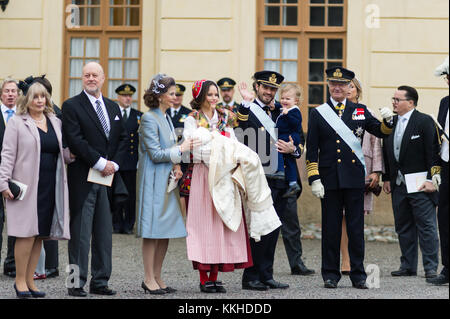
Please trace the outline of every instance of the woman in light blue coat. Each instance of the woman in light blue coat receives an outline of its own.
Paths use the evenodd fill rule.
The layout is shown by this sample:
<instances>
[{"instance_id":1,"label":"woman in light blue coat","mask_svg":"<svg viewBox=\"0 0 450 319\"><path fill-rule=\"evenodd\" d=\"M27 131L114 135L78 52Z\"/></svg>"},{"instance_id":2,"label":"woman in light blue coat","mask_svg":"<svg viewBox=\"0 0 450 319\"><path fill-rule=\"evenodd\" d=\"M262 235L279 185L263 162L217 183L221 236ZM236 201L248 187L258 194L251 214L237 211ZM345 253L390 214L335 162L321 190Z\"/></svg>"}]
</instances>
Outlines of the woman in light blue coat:
<instances>
[{"instance_id":1,"label":"woman in light blue coat","mask_svg":"<svg viewBox=\"0 0 450 319\"><path fill-rule=\"evenodd\" d=\"M139 132L140 136L139 147L139 161L137 175L137 236L144 239L142 248L145 278L141 285L145 293L160 294L175 292L176 290L166 285L161 277L162 266L167 250L169 238L179 238L187 236L181 212L178 189L167 192L169 178L173 170L176 181L182 177L181 169L179 164L182 158L182 153L189 150L192 144L191 140L186 140L180 145L176 144L176 134L170 118L167 118L166 110L172 106L176 98L176 88L174 78L159 74L152 79L150 87L146 92L144 96L145 103L150 109L141 119Z\"/></svg>"}]
</instances>

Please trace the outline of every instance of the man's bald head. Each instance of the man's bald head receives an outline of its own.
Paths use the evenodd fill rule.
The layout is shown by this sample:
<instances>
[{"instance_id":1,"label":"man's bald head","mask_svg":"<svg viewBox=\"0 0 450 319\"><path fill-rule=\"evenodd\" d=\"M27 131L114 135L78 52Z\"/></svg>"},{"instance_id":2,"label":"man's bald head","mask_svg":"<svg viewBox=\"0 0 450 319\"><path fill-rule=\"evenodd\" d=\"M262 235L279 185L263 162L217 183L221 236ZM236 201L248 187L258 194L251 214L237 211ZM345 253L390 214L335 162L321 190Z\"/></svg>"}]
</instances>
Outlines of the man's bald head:
<instances>
[{"instance_id":1,"label":"man's bald head","mask_svg":"<svg viewBox=\"0 0 450 319\"><path fill-rule=\"evenodd\" d=\"M104 72L102 67L99 63L95 62L88 62L83 68L82 81L83 79L83 89L89 94L98 98L100 95L101 90L105 80Z\"/></svg>"}]
</instances>

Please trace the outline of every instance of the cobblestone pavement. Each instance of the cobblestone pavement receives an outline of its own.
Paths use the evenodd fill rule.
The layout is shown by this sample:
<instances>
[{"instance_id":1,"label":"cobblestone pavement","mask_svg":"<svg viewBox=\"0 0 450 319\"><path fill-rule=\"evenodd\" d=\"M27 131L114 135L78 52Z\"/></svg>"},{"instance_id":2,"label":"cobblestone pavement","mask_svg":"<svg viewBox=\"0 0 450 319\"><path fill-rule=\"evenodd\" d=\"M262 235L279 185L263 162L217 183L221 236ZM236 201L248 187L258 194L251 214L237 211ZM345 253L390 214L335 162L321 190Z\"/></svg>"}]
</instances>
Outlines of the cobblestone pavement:
<instances>
[{"instance_id":1,"label":"cobblestone pavement","mask_svg":"<svg viewBox=\"0 0 450 319\"><path fill-rule=\"evenodd\" d=\"M242 269L231 273L219 273L219 280L223 281L228 291L226 294L204 294L199 291L199 282L198 273L192 269L192 263L187 260L185 243L184 239L171 240L163 271L163 277L168 285L178 289L178 292L161 296L145 295L140 286L143 279L143 270L141 252L141 240L136 238L132 235L113 235L113 273L109 284L111 288L117 291L117 295L113 297L105 297L89 294L87 299L177 299L180 303L182 299L222 300L227 299L382 299L449 299L449 286L437 287L427 284L423 276L424 272L419 258L419 271L417 277L397 278L390 276L390 271L398 269L400 252L398 244L367 241L366 246L365 266L379 268L379 288L360 290L352 288L350 279L344 276L339 283L338 289L325 289L320 275L321 253L321 241L316 239L302 239L304 253L303 257L305 264L316 271L315 275L305 277L291 275L284 248L282 238L278 243L274 268L274 278L282 282L289 283L291 288L284 290L271 290L264 292L254 292L241 289ZM67 276L65 269L67 265L67 242L60 242L60 277L37 281L37 285L40 290L47 292L47 299L68 299L65 283ZM0 299L16 298L13 288L14 280L0 273ZM368 282L375 284L376 273L370 268L368 272L369 278ZM6 237L4 243L2 253L2 271L3 265L3 259L6 254Z\"/></svg>"},{"instance_id":2,"label":"cobblestone pavement","mask_svg":"<svg viewBox=\"0 0 450 319\"><path fill-rule=\"evenodd\" d=\"M364 233L365 235L365 240L369 242L373 242L394 243L398 243L398 237L395 231L395 226L371 226L365 225ZM309 223L311 224L301 225L302 231L302 239L321 239L321 224L313 223Z\"/></svg>"}]
</instances>

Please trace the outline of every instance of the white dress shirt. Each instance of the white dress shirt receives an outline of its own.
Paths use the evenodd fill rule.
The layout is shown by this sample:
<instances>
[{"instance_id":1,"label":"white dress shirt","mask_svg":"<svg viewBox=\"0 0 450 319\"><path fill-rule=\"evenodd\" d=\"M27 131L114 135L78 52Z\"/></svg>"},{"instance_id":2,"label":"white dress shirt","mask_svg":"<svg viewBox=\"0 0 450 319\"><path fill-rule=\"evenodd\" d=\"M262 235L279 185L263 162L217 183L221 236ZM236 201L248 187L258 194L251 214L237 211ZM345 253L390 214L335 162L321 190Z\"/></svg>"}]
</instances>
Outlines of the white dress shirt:
<instances>
[{"instance_id":1,"label":"white dress shirt","mask_svg":"<svg viewBox=\"0 0 450 319\"><path fill-rule=\"evenodd\" d=\"M446 162L450 161L449 160L449 144L448 140L444 139L441 148L441 159ZM448 138L449 134L449 113L447 110L447 113L444 131Z\"/></svg>"},{"instance_id":2,"label":"white dress shirt","mask_svg":"<svg viewBox=\"0 0 450 319\"><path fill-rule=\"evenodd\" d=\"M124 110L125 110L127 118L127 120L130 116L131 106L126 108L123 108L123 107L119 105L122 116L123 116L123 114Z\"/></svg>"},{"instance_id":3,"label":"white dress shirt","mask_svg":"<svg viewBox=\"0 0 450 319\"><path fill-rule=\"evenodd\" d=\"M99 98L97 98L84 91L89 99L93 107L96 114L97 114L96 105L96 101L99 100L100 102L101 107L106 120L109 131L111 128L111 126L108 112L107 112L105 104L101 93ZM103 171L105 169L108 160L102 157L101 157L93 167L95 169L99 171ZM116 173L119 169L119 165L117 163L111 161L114 165Z\"/></svg>"}]
</instances>

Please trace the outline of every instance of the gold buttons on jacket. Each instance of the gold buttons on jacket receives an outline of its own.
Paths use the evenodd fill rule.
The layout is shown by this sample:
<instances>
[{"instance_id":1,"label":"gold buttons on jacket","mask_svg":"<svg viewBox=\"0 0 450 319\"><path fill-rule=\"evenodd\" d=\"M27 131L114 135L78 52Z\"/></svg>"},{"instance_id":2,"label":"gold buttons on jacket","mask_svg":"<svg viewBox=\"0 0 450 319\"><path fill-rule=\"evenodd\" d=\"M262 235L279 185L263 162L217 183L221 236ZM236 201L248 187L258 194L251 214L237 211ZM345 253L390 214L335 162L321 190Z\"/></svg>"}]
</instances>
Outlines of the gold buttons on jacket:
<instances>
[{"instance_id":1,"label":"gold buttons on jacket","mask_svg":"<svg viewBox=\"0 0 450 319\"><path fill-rule=\"evenodd\" d=\"M356 161L354 160L352 160L352 163L356 163Z\"/></svg>"},{"instance_id":2,"label":"gold buttons on jacket","mask_svg":"<svg viewBox=\"0 0 450 319\"><path fill-rule=\"evenodd\" d=\"M341 159L338 159L337 162L340 163L341 163Z\"/></svg>"},{"instance_id":3,"label":"gold buttons on jacket","mask_svg":"<svg viewBox=\"0 0 450 319\"><path fill-rule=\"evenodd\" d=\"M134 133L131 133L130 136L133 137L134 137Z\"/></svg>"},{"instance_id":4,"label":"gold buttons on jacket","mask_svg":"<svg viewBox=\"0 0 450 319\"><path fill-rule=\"evenodd\" d=\"M341 153L341 150L339 149L338 148L337 153Z\"/></svg>"},{"instance_id":5,"label":"gold buttons on jacket","mask_svg":"<svg viewBox=\"0 0 450 319\"><path fill-rule=\"evenodd\" d=\"M339 144L340 144L340 140L337 140L336 143Z\"/></svg>"}]
</instances>

